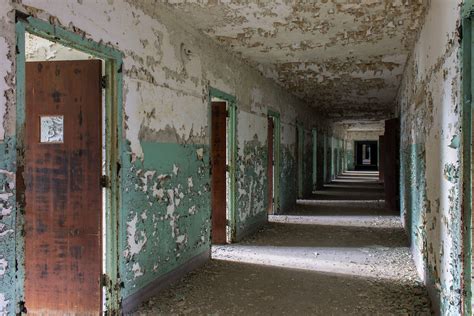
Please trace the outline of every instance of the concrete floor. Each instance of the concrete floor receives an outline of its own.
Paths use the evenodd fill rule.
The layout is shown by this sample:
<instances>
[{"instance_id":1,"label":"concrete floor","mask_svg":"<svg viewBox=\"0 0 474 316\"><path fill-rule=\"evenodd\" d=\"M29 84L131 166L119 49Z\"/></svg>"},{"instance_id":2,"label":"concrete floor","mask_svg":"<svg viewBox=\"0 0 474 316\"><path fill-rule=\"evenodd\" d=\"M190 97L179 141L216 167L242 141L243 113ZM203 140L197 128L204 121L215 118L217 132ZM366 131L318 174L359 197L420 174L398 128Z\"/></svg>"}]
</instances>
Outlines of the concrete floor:
<instances>
[{"instance_id":1,"label":"concrete floor","mask_svg":"<svg viewBox=\"0 0 474 316\"><path fill-rule=\"evenodd\" d=\"M142 306L137 313L143 315L209 315L227 315L231 314L256 315L430 315L430 307L426 291L417 276L409 251L408 242L398 217L385 211L383 201L383 189L377 180L377 174L372 172L348 172L339 177L323 190L315 192L314 199L298 201L298 207L289 215L269 216L269 223L256 234L237 244L213 247L211 261Z\"/></svg>"}]
</instances>

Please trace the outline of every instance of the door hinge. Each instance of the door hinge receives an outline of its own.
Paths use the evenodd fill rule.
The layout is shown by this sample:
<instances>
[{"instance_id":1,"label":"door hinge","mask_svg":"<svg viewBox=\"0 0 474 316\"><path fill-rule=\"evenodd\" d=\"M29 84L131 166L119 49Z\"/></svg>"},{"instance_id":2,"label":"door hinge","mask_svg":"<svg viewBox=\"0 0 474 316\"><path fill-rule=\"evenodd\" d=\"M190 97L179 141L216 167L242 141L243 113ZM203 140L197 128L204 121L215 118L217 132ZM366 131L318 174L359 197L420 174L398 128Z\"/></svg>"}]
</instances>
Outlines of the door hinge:
<instances>
[{"instance_id":1,"label":"door hinge","mask_svg":"<svg viewBox=\"0 0 474 316\"><path fill-rule=\"evenodd\" d=\"M107 274L102 274L101 279L101 286L106 287L110 286L111 281Z\"/></svg>"},{"instance_id":2,"label":"door hinge","mask_svg":"<svg viewBox=\"0 0 474 316\"><path fill-rule=\"evenodd\" d=\"M111 184L110 182L110 178L106 175L102 175L100 179L100 184L102 188L110 188Z\"/></svg>"},{"instance_id":3,"label":"door hinge","mask_svg":"<svg viewBox=\"0 0 474 316\"><path fill-rule=\"evenodd\" d=\"M101 87L102 89L106 89L107 87L107 76L102 76L101 79Z\"/></svg>"}]
</instances>

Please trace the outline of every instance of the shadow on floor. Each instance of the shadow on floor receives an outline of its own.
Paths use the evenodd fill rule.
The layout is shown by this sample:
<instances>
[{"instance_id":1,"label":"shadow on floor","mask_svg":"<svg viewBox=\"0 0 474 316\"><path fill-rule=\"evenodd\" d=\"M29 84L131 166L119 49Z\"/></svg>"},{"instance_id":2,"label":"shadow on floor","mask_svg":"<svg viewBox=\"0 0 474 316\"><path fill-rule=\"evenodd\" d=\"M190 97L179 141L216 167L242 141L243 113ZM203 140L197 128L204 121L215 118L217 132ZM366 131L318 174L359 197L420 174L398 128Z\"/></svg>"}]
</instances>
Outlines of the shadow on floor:
<instances>
[{"instance_id":1,"label":"shadow on floor","mask_svg":"<svg viewBox=\"0 0 474 316\"><path fill-rule=\"evenodd\" d=\"M423 286L416 283L400 283L389 280L379 280L368 277L358 277L347 275L290 269L217 260L213 260L203 268L191 273L172 288L145 304L138 314L147 315L273 315L430 315L429 306Z\"/></svg>"},{"instance_id":2,"label":"shadow on floor","mask_svg":"<svg viewBox=\"0 0 474 316\"><path fill-rule=\"evenodd\" d=\"M385 211L383 191L378 183L378 174L366 172L349 172L330 184L322 191L317 191L311 200L299 200L295 209L286 215L269 215L269 223L255 234L236 244L212 247L212 260L142 306L137 314L148 315L210 315L424 315L430 315L430 305L427 293L418 276L409 250L407 237L402 227L399 215Z\"/></svg>"}]
</instances>

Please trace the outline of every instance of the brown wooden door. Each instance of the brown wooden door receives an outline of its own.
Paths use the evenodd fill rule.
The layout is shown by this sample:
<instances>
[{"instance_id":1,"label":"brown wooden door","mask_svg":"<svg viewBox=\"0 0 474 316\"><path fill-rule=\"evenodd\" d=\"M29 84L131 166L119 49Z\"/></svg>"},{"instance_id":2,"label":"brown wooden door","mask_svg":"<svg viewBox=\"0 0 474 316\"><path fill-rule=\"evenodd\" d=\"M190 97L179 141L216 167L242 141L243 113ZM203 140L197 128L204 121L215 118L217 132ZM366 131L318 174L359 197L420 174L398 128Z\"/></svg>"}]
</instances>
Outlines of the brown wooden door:
<instances>
[{"instance_id":1,"label":"brown wooden door","mask_svg":"<svg viewBox=\"0 0 474 316\"><path fill-rule=\"evenodd\" d=\"M385 199L387 209L399 213L399 170L400 166L399 161L399 156L400 122L399 117L385 121L384 146L384 177Z\"/></svg>"},{"instance_id":2,"label":"brown wooden door","mask_svg":"<svg viewBox=\"0 0 474 316\"><path fill-rule=\"evenodd\" d=\"M268 152L267 169L268 177L267 175L268 182L267 187L268 185L268 206L267 210L268 214L273 214L273 176L274 156L274 152L273 148L274 142L274 122L272 117L268 117L268 135L267 139L268 145Z\"/></svg>"},{"instance_id":3,"label":"brown wooden door","mask_svg":"<svg viewBox=\"0 0 474 316\"><path fill-rule=\"evenodd\" d=\"M384 181L384 167L385 169L384 163L385 165L384 159L385 155L384 140L384 136L379 136L379 181L382 182Z\"/></svg>"},{"instance_id":4,"label":"brown wooden door","mask_svg":"<svg viewBox=\"0 0 474 316\"><path fill-rule=\"evenodd\" d=\"M78 315L98 315L101 310L101 291L100 278L102 270L101 238L102 194L100 183L101 169L101 60L85 60L81 61L26 62L26 120L25 173L25 303L29 314L60 315L73 312ZM63 125L63 139L61 140L61 127Z\"/></svg>"},{"instance_id":5,"label":"brown wooden door","mask_svg":"<svg viewBox=\"0 0 474 316\"><path fill-rule=\"evenodd\" d=\"M212 144L211 148L212 188L212 242L215 244L222 244L226 243L226 115L227 111L225 102L212 102Z\"/></svg>"}]
</instances>

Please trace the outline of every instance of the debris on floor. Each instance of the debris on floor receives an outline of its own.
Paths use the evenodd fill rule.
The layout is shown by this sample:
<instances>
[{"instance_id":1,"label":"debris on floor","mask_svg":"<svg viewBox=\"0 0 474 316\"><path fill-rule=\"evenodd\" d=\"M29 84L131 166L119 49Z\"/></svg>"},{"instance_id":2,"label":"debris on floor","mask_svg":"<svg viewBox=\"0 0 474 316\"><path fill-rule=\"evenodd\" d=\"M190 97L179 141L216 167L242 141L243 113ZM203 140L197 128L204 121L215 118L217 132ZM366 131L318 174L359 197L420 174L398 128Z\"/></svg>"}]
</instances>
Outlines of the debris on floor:
<instances>
[{"instance_id":1,"label":"debris on floor","mask_svg":"<svg viewBox=\"0 0 474 316\"><path fill-rule=\"evenodd\" d=\"M317 194L315 200L299 201L298 206L291 214L269 216L269 223L258 232L239 243L221 246L213 246L211 261L203 267L191 273L170 288L141 306L137 315L232 315L236 314L249 315L430 315L430 304L426 290L417 274L411 257L407 238L398 217L385 211L383 202L378 201L377 186L373 186L373 200L361 201L344 200L340 197L336 200L320 200ZM329 204L333 205L331 214L323 206ZM365 197L370 196L370 190L365 190ZM344 182L344 186L350 186L352 182ZM356 188L362 184L354 181ZM334 181L331 188L338 187ZM369 185L375 182L366 179Z\"/></svg>"}]
</instances>

